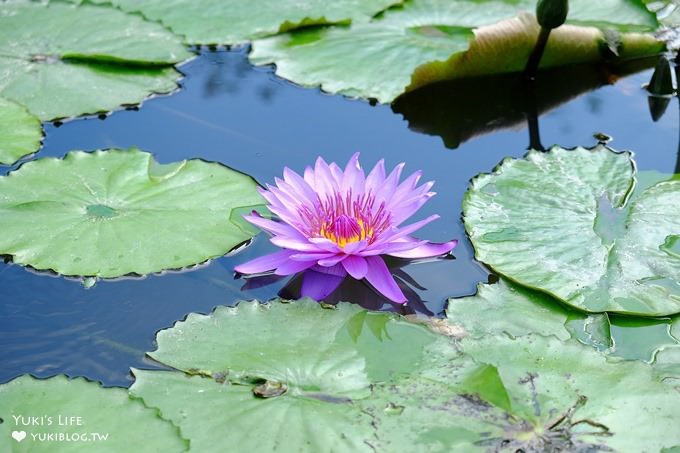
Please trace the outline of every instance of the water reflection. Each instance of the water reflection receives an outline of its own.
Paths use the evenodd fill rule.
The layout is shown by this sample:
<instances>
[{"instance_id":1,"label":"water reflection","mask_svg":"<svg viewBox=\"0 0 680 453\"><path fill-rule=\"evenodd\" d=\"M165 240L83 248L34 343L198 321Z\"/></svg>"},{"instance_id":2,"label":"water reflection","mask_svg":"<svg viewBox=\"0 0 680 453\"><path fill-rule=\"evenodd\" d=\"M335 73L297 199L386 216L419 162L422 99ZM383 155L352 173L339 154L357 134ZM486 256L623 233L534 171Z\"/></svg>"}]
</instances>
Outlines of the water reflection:
<instances>
[{"instance_id":1,"label":"water reflection","mask_svg":"<svg viewBox=\"0 0 680 453\"><path fill-rule=\"evenodd\" d=\"M254 86L242 83L249 78L253 68L245 57L248 47L239 47L230 52L216 51L203 54L208 58L209 64L203 87L203 98L208 98L226 94L231 95L237 94L245 88L250 88L257 98L265 104L271 103L277 95L279 90L279 85L270 83L259 83Z\"/></svg>"},{"instance_id":2,"label":"water reflection","mask_svg":"<svg viewBox=\"0 0 680 453\"><path fill-rule=\"evenodd\" d=\"M409 301L405 304L394 303L375 290L363 280L359 281L347 275L339 286L322 301L325 303L334 305L340 302L348 302L355 303L366 309L388 311L404 314L423 314L429 316L440 315L444 312L434 313L428 308L428 303L421 298L421 293L428 290L402 268L415 261L394 258L385 256L385 261L397 284ZM264 275L244 278L245 282L241 288L242 292L257 289L277 283L289 277L270 274ZM287 299L300 299L304 271L293 276L278 292L278 296ZM452 255L444 257L425 260L428 261L437 261L455 259Z\"/></svg>"},{"instance_id":3,"label":"water reflection","mask_svg":"<svg viewBox=\"0 0 680 453\"><path fill-rule=\"evenodd\" d=\"M441 136L446 147L454 149L474 137L503 129L522 126L528 120L531 147L541 149L537 120L538 116L584 93L599 87L616 82L620 77L647 69L654 65L656 57L625 62L616 66L604 64L578 65L544 71L539 74L534 83L529 83L519 74L504 74L443 82L424 87L399 97L392 106L394 112L402 114L409 124L410 129L422 133Z\"/></svg>"}]
</instances>

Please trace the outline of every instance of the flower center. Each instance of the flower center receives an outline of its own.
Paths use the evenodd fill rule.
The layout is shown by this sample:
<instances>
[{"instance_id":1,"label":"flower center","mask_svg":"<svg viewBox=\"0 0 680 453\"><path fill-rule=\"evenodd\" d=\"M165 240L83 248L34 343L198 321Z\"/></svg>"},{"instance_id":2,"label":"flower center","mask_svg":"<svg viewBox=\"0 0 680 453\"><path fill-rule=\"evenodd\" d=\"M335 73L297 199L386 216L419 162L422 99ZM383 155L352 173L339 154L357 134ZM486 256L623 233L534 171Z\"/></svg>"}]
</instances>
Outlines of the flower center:
<instances>
[{"instance_id":1,"label":"flower center","mask_svg":"<svg viewBox=\"0 0 680 453\"><path fill-rule=\"evenodd\" d=\"M364 223L360 220L355 219L344 214L341 215L321 226L320 234L342 247L349 243L353 243L365 239L368 235Z\"/></svg>"},{"instance_id":2,"label":"flower center","mask_svg":"<svg viewBox=\"0 0 680 453\"><path fill-rule=\"evenodd\" d=\"M337 193L329 197L324 201L320 199L314 207L306 206L300 208L299 213L307 224L305 228L310 236L327 238L341 247L360 241L365 240L370 244L390 225L391 217L386 210L384 201L376 206L374 195L364 194L354 197L351 190L344 194Z\"/></svg>"}]
</instances>

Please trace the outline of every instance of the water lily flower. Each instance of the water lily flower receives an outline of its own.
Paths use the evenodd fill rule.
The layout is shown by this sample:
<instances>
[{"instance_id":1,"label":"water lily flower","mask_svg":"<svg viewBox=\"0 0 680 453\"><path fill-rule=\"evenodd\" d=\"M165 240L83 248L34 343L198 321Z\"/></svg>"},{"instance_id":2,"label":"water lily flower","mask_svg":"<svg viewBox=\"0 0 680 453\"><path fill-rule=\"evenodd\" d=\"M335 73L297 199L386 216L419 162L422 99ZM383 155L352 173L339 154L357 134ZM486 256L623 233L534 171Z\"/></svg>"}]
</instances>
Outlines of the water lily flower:
<instances>
[{"instance_id":1,"label":"water lily flower","mask_svg":"<svg viewBox=\"0 0 680 453\"><path fill-rule=\"evenodd\" d=\"M285 276L304 271L301 294L321 301L336 289L348 274L358 280L364 279L377 291L392 301L404 304L407 300L380 255L388 255L400 258L415 259L433 257L450 252L458 244L456 240L443 243L434 243L414 238L410 234L439 217L434 215L405 226L400 226L436 193L430 191L433 181L416 186L421 176L420 170L399 183L404 164L400 164L386 177L384 161L380 160L367 176L359 164L359 153L355 153L350 159L344 171L335 163L328 164L319 156L313 168L307 166L302 177L287 167L283 170L283 180L275 178L276 186L267 185L267 190L260 189L262 196L267 200L269 209L280 221L263 218L255 212L245 217L248 221L271 234L271 242L282 250L236 266L235 270L242 274L257 274L273 270L276 275Z\"/></svg>"}]
</instances>

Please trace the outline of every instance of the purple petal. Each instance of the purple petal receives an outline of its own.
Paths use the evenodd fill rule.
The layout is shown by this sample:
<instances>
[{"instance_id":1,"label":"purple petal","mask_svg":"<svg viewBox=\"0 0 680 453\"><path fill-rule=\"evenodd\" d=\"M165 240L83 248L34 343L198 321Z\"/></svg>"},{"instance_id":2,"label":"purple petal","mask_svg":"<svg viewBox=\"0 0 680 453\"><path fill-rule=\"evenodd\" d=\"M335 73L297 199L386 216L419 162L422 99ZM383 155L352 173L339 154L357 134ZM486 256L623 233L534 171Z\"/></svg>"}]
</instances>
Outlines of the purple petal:
<instances>
[{"instance_id":1,"label":"purple petal","mask_svg":"<svg viewBox=\"0 0 680 453\"><path fill-rule=\"evenodd\" d=\"M329 258L323 259L318 260L318 264L323 267L332 267L346 259L349 255L343 254L337 254L334 256Z\"/></svg>"},{"instance_id":2,"label":"purple petal","mask_svg":"<svg viewBox=\"0 0 680 453\"><path fill-rule=\"evenodd\" d=\"M326 238L321 238L318 237L314 238L309 238L308 241L316 245L321 249L331 252L335 252L337 253L342 252L341 248L337 244L330 240Z\"/></svg>"},{"instance_id":3,"label":"purple petal","mask_svg":"<svg viewBox=\"0 0 680 453\"><path fill-rule=\"evenodd\" d=\"M366 178L365 183L365 192L368 193L370 192L375 194L380 187L384 184L385 176L385 172L384 159L381 159L375 166L371 171Z\"/></svg>"},{"instance_id":4,"label":"purple petal","mask_svg":"<svg viewBox=\"0 0 680 453\"><path fill-rule=\"evenodd\" d=\"M316 264L316 260L302 261L289 260L287 260L276 268L275 273L277 275L289 275L297 273L308 269Z\"/></svg>"},{"instance_id":5,"label":"purple petal","mask_svg":"<svg viewBox=\"0 0 680 453\"><path fill-rule=\"evenodd\" d=\"M351 157L346 166L342 180L341 190L344 194L351 189L355 196L365 192L365 175L358 161L359 153L355 153Z\"/></svg>"},{"instance_id":6,"label":"purple petal","mask_svg":"<svg viewBox=\"0 0 680 453\"><path fill-rule=\"evenodd\" d=\"M316 194L302 178L300 178L301 183L295 179L292 175L300 176L288 169L288 173L284 171L284 180L277 178L274 179L278 187L284 192L288 194L297 201L297 204L313 205L317 198ZM286 180L286 176L293 182L291 183Z\"/></svg>"},{"instance_id":7,"label":"purple petal","mask_svg":"<svg viewBox=\"0 0 680 453\"><path fill-rule=\"evenodd\" d=\"M317 194L323 199L333 195L338 192L339 188L338 182L334 179L331 171L328 165L322 157L318 157L316 161L314 170L315 176L315 184L314 188Z\"/></svg>"},{"instance_id":8,"label":"purple petal","mask_svg":"<svg viewBox=\"0 0 680 453\"><path fill-rule=\"evenodd\" d=\"M391 234L387 233L385 236L380 238L380 241L384 243L394 242L396 240L410 234L415 231L429 223L439 218L439 215L435 214L416 222L412 224L394 230Z\"/></svg>"},{"instance_id":9,"label":"purple petal","mask_svg":"<svg viewBox=\"0 0 680 453\"><path fill-rule=\"evenodd\" d=\"M449 252L457 245L458 241L456 239L445 243L433 243L429 242L425 244L418 245L411 249L397 252L387 252L389 255L400 258L415 259L439 256Z\"/></svg>"},{"instance_id":10,"label":"purple petal","mask_svg":"<svg viewBox=\"0 0 680 453\"><path fill-rule=\"evenodd\" d=\"M297 251L308 252L319 252L323 250L319 247L305 239L301 240L283 236L275 236L270 238L270 242L279 247L293 250Z\"/></svg>"},{"instance_id":11,"label":"purple petal","mask_svg":"<svg viewBox=\"0 0 680 453\"><path fill-rule=\"evenodd\" d=\"M428 192L427 194L418 198L402 203L397 207L391 208L393 213L392 219L393 225L398 226L421 208L430 198L436 194L435 192Z\"/></svg>"},{"instance_id":12,"label":"purple petal","mask_svg":"<svg viewBox=\"0 0 680 453\"><path fill-rule=\"evenodd\" d=\"M273 270L282 264L288 261L290 256L296 252L287 250L282 250L271 254L260 257L239 265L235 267L235 271L244 274L254 274Z\"/></svg>"},{"instance_id":13,"label":"purple petal","mask_svg":"<svg viewBox=\"0 0 680 453\"><path fill-rule=\"evenodd\" d=\"M399 163L385 180L381 186L377 188L375 193L377 201L389 201L397 187L400 176L405 165L404 163Z\"/></svg>"},{"instance_id":14,"label":"purple petal","mask_svg":"<svg viewBox=\"0 0 680 453\"><path fill-rule=\"evenodd\" d=\"M330 294L341 284L345 277L344 270L341 268L342 274L334 268L327 268L327 270L332 269L332 272L322 272L312 269L307 270L303 276L301 291L302 296L310 297L318 301L325 299Z\"/></svg>"},{"instance_id":15,"label":"purple petal","mask_svg":"<svg viewBox=\"0 0 680 453\"><path fill-rule=\"evenodd\" d=\"M315 186L315 175L313 170L310 166L306 166L303 174L303 178L313 189Z\"/></svg>"},{"instance_id":16,"label":"purple petal","mask_svg":"<svg viewBox=\"0 0 680 453\"><path fill-rule=\"evenodd\" d=\"M368 266L365 258L360 256L352 255L348 255L341 263L345 270L354 278L358 280L363 279L366 275L368 271Z\"/></svg>"},{"instance_id":17,"label":"purple petal","mask_svg":"<svg viewBox=\"0 0 680 453\"><path fill-rule=\"evenodd\" d=\"M407 299L397 284L383 260L380 256L369 256L365 258L368 266L368 270L365 277L368 282L380 293L390 300L399 303L403 303L407 302Z\"/></svg>"},{"instance_id":18,"label":"purple petal","mask_svg":"<svg viewBox=\"0 0 680 453\"><path fill-rule=\"evenodd\" d=\"M254 215L244 216L244 219L262 229L270 233L300 239L305 237L296 229L290 225L264 218L259 215L252 214Z\"/></svg>"},{"instance_id":19,"label":"purple petal","mask_svg":"<svg viewBox=\"0 0 680 453\"><path fill-rule=\"evenodd\" d=\"M308 201L313 202L318 197L308 182L302 177L298 174L287 167L285 167L283 172L284 180L293 188L300 194L308 199Z\"/></svg>"},{"instance_id":20,"label":"purple petal","mask_svg":"<svg viewBox=\"0 0 680 453\"><path fill-rule=\"evenodd\" d=\"M315 253L304 252L300 253L297 253L290 256L290 260L301 261L320 260L329 258L334 256L337 254L334 252L323 252Z\"/></svg>"},{"instance_id":21,"label":"purple petal","mask_svg":"<svg viewBox=\"0 0 680 453\"><path fill-rule=\"evenodd\" d=\"M330 165L329 163L329 168L333 177L336 181L342 181L343 177L343 172L341 168L334 162L333 161Z\"/></svg>"},{"instance_id":22,"label":"purple petal","mask_svg":"<svg viewBox=\"0 0 680 453\"><path fill-rule=\"evenodd\" d=\"M359 241L346 244L343 249L345 254L351 255L350 254L360 253L362 251L361 250L365 249L368 244L366 240L363 240Z\"/></svg>"}]
</instances>

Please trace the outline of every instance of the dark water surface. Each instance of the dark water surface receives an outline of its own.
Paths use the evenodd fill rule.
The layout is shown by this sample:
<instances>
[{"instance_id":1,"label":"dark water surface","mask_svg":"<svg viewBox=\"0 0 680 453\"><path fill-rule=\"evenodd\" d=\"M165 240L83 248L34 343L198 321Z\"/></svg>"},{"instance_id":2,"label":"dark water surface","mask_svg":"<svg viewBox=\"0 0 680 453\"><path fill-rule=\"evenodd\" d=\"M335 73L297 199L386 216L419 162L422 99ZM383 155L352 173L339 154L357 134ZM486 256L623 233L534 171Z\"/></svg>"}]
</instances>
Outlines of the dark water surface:
<instances>
[{"instance_id":1,"label":"dark water surface","mask_svg":"<svg viewBox=\"0 0 680 453\"><path fill-rule=\"evenodd\" d=\"M436 213L442 217L416 233L432 241L461 240L454 253L456 259L411 264L402 269L418 284L412 285L414 310L441 314L447 298L474 294L477 283L487 281L490 273L473 260L473 253L461 223L461 201L470 177L491 170L504 156L523 156L530 140L513 86L493 82L463 89L443 86L431 92L405 98L391 107L327 95L312 89L304 89L276 78L270 68L252 68L247 62L245 50L206 52L180 69L186 74L181 92L147 101L138 111L118 111L103 120L95 118L70 121L58 127L47 125L44 148L37 157L64 155L68 150L135 146L153 153L158 161L167 162L196 157L222 163L249 174L264 184L281 175L284 165L300 172L319 155L342 166L353 152L360 151L363 166L367 171L382 157L389 168L406 161L405 175L422 168L424 181L435 180L436 195L412 220ZM218 305L229 305L240 299L271 299L281 290L282 282L243 292L244 280L234 280L233 266L275 249L261 234L242 252L181 272L100 282L88 290L78 281L35 272L13 264L0 264L0 383L26 373L44 377L60 373L100 380L106 385L130 385L129 367L155 367L143 354L154 348L154 333L193 312L208 312ZM650 79L650 71L639 72L550 109L539 119L542 145L594 146L593 132L602 132L614 137L611 147L634 150L639 169L671 173L676 165L678 134L678 105L674 99L665 115L656 123L651 120L642 84ZM588 71L596 85L612 76L599 68ZM346 299L370 297L371 291L357 296L354 287L342 295ZM558 79L546 90L552 93L565 84ZM439 112L435 118L421 118L423 110ZM514 122L514 127L481 134ZM445 136L432 136L409 129L416 129ZM577 75L566 74L567 80L580 80ZM15 167L0 169L2 175ZM563 99L551 99L549 105ZM449 95L464 92L465 96Z\"/></svg>"}]
</instances>

